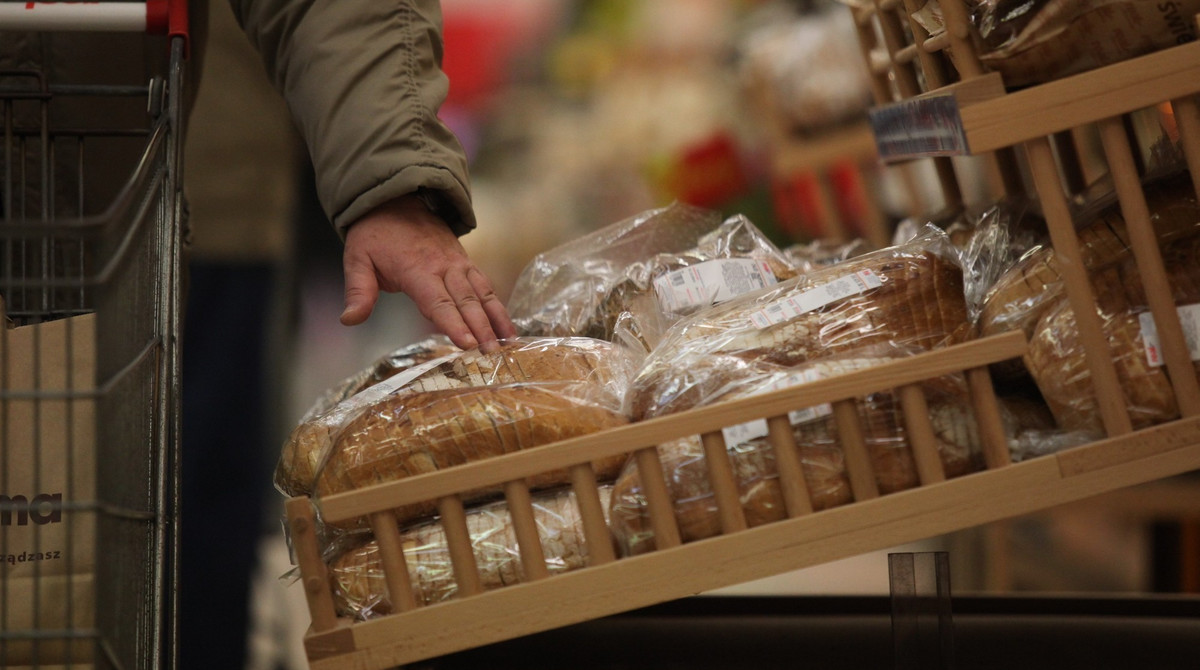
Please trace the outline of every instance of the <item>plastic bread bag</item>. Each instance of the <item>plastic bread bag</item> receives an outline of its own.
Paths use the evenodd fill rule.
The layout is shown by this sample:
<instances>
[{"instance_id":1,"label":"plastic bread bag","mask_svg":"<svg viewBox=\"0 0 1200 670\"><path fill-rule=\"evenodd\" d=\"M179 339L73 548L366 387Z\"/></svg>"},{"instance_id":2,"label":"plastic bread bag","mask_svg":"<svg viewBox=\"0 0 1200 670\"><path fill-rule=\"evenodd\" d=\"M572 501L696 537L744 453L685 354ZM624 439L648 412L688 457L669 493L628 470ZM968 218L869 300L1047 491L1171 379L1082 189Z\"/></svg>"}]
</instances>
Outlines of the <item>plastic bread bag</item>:
<instances>
[{"instance_id":1,"label":"plastic bread bag","mask_svg":"<svg viewBox=\"0 0 1200 670\"><path fill-rule=\"evenodd\" d=\"M299 424L285 442L276 475L276 485L286 495L309 495L314 492L317 478L341 430L369 408L389 404L394 409L405 406L403 398L410 395L467 388L508 386L534 382L567 384L582 403L590 400L600 406L619 406L618 402L635 362L623 349L610 343L590 338L552 338L520 337L503 341L496 352L484 353L478 349L455 351L405 370L344 399L323 412Z\"/></svg>"},{"instance_id":2,"label":"plastic bread bag","mask_svg":"<svg viewBox=\"0 0 1200 670\"><path fill-rule=\"evenodd\" d=\"M459 348L454 345L444 335L435 335L423 340L400 347L378 358L369 366L335 384L318 397L301 418L283 445L274 475L275 488L286 496L306 495L310 493L322 452L318 449L313 449L309 443L314 434L325 434L344 423L347 412L351 412L359 405L345 401L378 383L435 360L460 352Z\"/></svg>"},{"instance_id":3,"label":"plastic bread bag","mask_svg":"<svg viewBox=\"0 0 1200 670\"><path fill-rule=\"evenodd\" d=\"M442 470L627 424L622 408L622 395L632 369L625 351L618 345L590 338L522 338L503 342L500 352L485 355L473 350L434 367L402 387L358 411L335 435L316 477L313 496L320 497ZM527 483L536 490L569 482L567 471L552 471L528 478ZM598 481L611 481L625 458L621 455L593 462ZM434 500L393 510L401 522L434 514ZM501 494L501 487L461 493L465 502L481 501Z\"/></svg>"},{"instance_id":4,"label":"plastic bread bag","mask_svg":"<svg viewBox=\"0 0 1200 670\"><path fill-rule=\"evenodd\" d=\"M1030 339L1037 323L1048 306L1056 304L1064 292L1058 257L1050 244L1041 244L1032 247L1001 274L984 293L977 320L980 335L984 336L1012 330L1022 330ZM1200 208L1187 173L1145 184L1144 190L1151 224L1161 245L1200 233ZM1082 263L1090 273L1131 257L1128 232L1119 207L1111 198L1101 198L1086 206L1094 212L1081 211L1076 219L1081 222L1077 234ZM993 369L999 382L1026 375L1025 369L1008 366Z\"/></svg>"},{"instance_id":5,"label":"plastic bread bag","mask_svg":"<svg viewBox=\"0 0 1200 670\"><path fill-rule=\"evenodd\" d=\"M861 238L856 238L846 242L819 239L801 243L795 243L783 249L784 254L795 269L797 274L804 274L843 262L874 250L868 240Z\"/></svg>"},{"instance_id":6,"label":"plastic bread bag","mask_svg":"<svg viewBox=\"0 0 1200 670\"><path fill-rule=\"evenodd\" d=\"M491 590L526 581L513 522L505 501L497 501L466 510L466 520L482 589ZM378 544L372 539L356 545L332 558L329 568L336 609L340 615L363 619L389 614L394 610L388 594ZM574 492L568 488L537 493L533 497L533 509L547 569L553 575L584 567L588 562L588 549ZM433 520L401 528L401 540L415 601L422 606L453 599L458 591L445 534L440 521ZM600 492L602 507L607 510L611 486L601 486Z\"/></svg>"},{"instance_id":7,"label":"plastic bread bag","mask_svg":"<svg viewBox=\"0 0 1200 670\"><path fill-rule=\"evenodd\" d=\"M923 235L906 244L888 248L748 294L689 316L672 326L635 375L627 395L627 409L634 420L655 414L659 405L671 403L676 395L695 392L696 378L688 369L716 355L753 364L759 362L792 365L874 345L888 345L925 350L966 341L974 335L967 316L959 257L941 230L929 225Z\"/></svg>"},{"instance_id":8,"label":"plastic bread bag","mask_svg":"<svg viewBox=\"0 0 1200 670\"><path fill-rule=\"evenodd\" d=\"M1118 62L1195 40L1197 35L1194 17L1200 10L1200 0L1173 0L1166 2L1139 0L966 0L981 62L989 70L1000 72L1007 87L1017 87L1040 83ZM938 2L932 0L913 16L932 34L942 32L944 27Z\"/></svg>"},{"instance_id":9,"label":"plastic bread bag","mask_svg":"<svg viewBox=\"0 0 1200 670\"><path fill-rule=\"evenodd\" d=\"M1179 410L1171 383L1158 348L1156 326L1152 318L1136 264L1131 256L1090 274L1102 326L1133 427L1139 429L1178 418ZM1060 296L1043 314L1034 329L1025 358L1025 364L1050 408L1061 430L1102 433L1102 426L1086 359L1073 312L1065 296ZM1185 332L1195 332L1200 318L1200 233L1162 245L1161 251L1174 301ZM1188 343L1194 360L1200 356L1196 341Z\"/></svg>"},{"instance_id":10,"label":"plastic bread bag","mask_svg":"<svg viewBox=\"0 0 1200 670\"><path fill-rule=\"evenodd\" d=\"M654 281L663 275L708 261L739 259L729 267L740 264L744 281L764 284L793 274L782 252L745 217L737 216L722 221L720 213L676 202L664 208L647 211L540 254L525 267L514 285L508 308L519 331L531 335L556 336L580 335L607 340L619 339L618 322L622 321L623 342L646 349L661 327ZM677 311L691 308L686 290L672 304ZM696 278L686 284L696 290ZM670 300L679 292L667 291ZM741 285L726 290L744 290Z\"/></svg>"},{"instance_id":11,"label":"plastic bread bag","mask_svg":"<svg viewBox=\"0 0 1200 670\"><path fill-rule=\"evenodd\" d=\"M987 294L1003 274L1032 249L1047 244L1046 224L1033 202L1021 197L1007 197L982 207L972 209L961 224L971 232L962 247L961 255L964 271L964 289L969 315L973 322L977 321Z\"/></svg>"},{"instance_id":12,"label":"plastic bread bag","mask_svg":"<svg viewBox=\"0 0 1200 670\"><path fill-rule=\"evenodd\" d=\"M786 130L803 134L812 134L836 125L864 119L872 100L870 80L863 62L852 17L840 7L830 6L821 11L802 14L793 10L781 9L778 4L750 17L755 24L740 41L738 48L740 56L738 75L742 87L750 97L764 106Z\"/></svg>"},{"instance_id":13,"label":"plastic bread bag","mask_svg":"<svg viewBox=\"0 0 1200 670\"><path fill-rule=\"evenodd\" d=\"M662 412L674 412L818 381L877 366L913 352L884 345L791 367L761 363L741 366L732 374L719 358L698 372L721 380L710 384L710 393L657 409ZM837 427L829 404L791 411L789 417L812 508L818 511L849 502L853 499ZM722 430L747 524L751 527L786 517L774 448L767 440L767 421L759 419ZM873 393L856 400L860 427L879 491L884 494L914 487L920 483L898 397L891 391ZM719 515L700 438L693 437L662 444L658 448L683 541L691 541L720 534ZM947 375L920 384L928 405L938 453L947 477L956 477L980 468L979 437L963 376ZM619 548L629 554L639 554L653 547L649 513L636 462L627 462L614 487L610 517Z\"/></svg>"}]
</instances>

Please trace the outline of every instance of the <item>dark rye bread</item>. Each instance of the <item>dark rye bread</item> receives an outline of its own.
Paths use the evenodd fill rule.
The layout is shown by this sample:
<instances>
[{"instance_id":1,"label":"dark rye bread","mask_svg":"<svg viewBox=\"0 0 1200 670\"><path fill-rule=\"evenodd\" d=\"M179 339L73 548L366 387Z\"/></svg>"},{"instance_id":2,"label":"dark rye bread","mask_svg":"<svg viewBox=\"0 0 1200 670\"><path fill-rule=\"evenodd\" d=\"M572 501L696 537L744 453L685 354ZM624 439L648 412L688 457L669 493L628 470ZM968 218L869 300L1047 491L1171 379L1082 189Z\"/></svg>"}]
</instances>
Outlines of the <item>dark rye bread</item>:
<instances>
[{"instance_id":1,"label":"dark rye bread","mask_svg":"<svg viewBox=\"0 0 1200 670\"><path fill-rule=\"evenodd\" d=\"M720 532L719 518L701 442L695 436L658 446L681 535L685 542L712 536ZM862 434L879 491L884 494L913 487L920 484L898 399L891 393L875 393L856 401ZM934 428L936 447L948 478L965 474L978 468L979 441L964 382L956 375L929 380L922 385ZM793 422L793 436L813 508L817 511L852 501L852 496L836 423L827 413ZM786 371L765 364L723 370L724 384L709 386L706 393L680 393L671 403L659 405L657 410L667 414L723 400L750 396L780 387L779 381L790 373L806 372L815 380L873 367L890 359L847 357L809 363ZM786 516L774 449L763 436L740 443L726 445L747 522L751 527ZM639 472L632 460L625 465L614 487L610 517L619 548L633 555L653 548L653 532ZM697 378L714 373L716 366L697 372Z\"/></svg>"},{"instance_id":2,"label":"dark rye bread","mask_svg":"<svg viewBox=\"0 0 1200 670\"><path fill-rule=\"evenodd\" d=\"M694 368L712 357L724 357L722 365L732 364L732 358L790 366L880 344L923 350L967 341L973 334L964 297L962 271L940 230L903 245L867 254L818 272L797 278L698 313L670 329L660 345L646 359L631 384L626 403L634 420L650 415L672 389L687 386L678 377L698 377ZM761 327L751 317L815 288L830 286L860 271L871 271L883 284Z\"/></svg>"},{"instance_id":3,"label":"dark rye bread","mask_svg":"<svg viewBox=\"0 0 1200 670\"><path fill-rule=\"evenodd\" d=\"M386 585L378 545L373 539L342 552L330 561L329 574L336 609L340 615L364 619L391 613L393 609ZM525 581L516 534L506 503L500 501L469 509L465 515L483 590L491 590ZM589 553L575 496L569 488L534 494L534 511L547 569L553 575L587 566ZM401 541L416 603L423 606L452 599L458 591L444 531L439 522L432 521L401 528ZM601 486L600 492L602 507L607 508L611 486Z\"/></svg>"}]
</instances>

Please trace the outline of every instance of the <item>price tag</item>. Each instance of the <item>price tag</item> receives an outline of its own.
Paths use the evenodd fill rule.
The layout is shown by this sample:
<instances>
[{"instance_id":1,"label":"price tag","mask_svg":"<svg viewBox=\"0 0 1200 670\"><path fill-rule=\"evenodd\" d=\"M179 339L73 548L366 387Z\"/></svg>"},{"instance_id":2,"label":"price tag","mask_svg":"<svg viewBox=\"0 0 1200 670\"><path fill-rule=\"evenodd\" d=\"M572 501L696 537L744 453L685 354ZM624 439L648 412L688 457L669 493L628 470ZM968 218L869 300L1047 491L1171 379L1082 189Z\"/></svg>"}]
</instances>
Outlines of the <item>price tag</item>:
<instances>
[{"instance_id":1,"label":"price tag","mask_svg":"<svg viewBox=\"0 0 1200 670\"><path fill-rule=\"evenodd\" d=\"M718 259L700 263L665 274L654 281L654 289L661 309L666 313L678 313L691 307L717 305L741 294L776 284L776 277L766 262L745 258L732 259Z\"/></svg>"},{"instance_id":2,"label":"price tag","mask_svg":"<svg viewBox=\"0 0 1200 670\"><path fill-rule=\"evenodd\" d=\"M847 297L859 294L882 285L883 280L871 270L866 269L792 296L779 300L752 314L749 319L756 328L763 329L793 319L805 313L810 312Z\"/></svg>"},{"instance_id":3,"label":"price tag","mask_svg":"<svg viewBox=\"0 0 1200 670\"><path fill-rule=\"evenodd\" d=\"M1177 312L1192 361L1200 360L1200 303L1177 307ZM1144 312L1138 315L1144 349L1148 364L1153 367L1163 366L1161 347L1157 332L1157 327L1150 312Z\"/></svg>"}]
</instances>

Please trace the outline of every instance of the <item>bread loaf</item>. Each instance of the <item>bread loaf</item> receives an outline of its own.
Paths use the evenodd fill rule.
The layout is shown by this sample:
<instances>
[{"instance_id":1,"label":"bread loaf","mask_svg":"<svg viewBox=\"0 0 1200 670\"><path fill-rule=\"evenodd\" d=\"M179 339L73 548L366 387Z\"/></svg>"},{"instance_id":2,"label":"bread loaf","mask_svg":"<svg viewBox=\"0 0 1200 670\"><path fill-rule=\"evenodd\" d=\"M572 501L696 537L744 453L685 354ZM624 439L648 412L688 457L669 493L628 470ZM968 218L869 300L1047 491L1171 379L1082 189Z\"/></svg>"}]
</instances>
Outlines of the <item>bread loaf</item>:
<instances>
[{"instance_id":1,"label":"bread loaf","mask_svg":"<svg viewBox=\"0 0 1200 670\"><path fill-rule=\"evenodd\" d=\"M1166 369L1149 361L1141 319L1148 315L1148 305L1137 267L1131 257L1092 273L1091 281L1102 325L1134 428L1141 428L1177 418L1179 411ZM1062 430L1102 432L1089 370L1073 312L1065 296L1061 296L1044 314L1035 327L1025 359L1026 364ZM1200 303L1200 234L1164 245L1162 254L1176 306Z\"/></svg>"},{"instance_id":2,"label":"bread loaf","mask_svg":"<svg viewBox=\"0 0 1200 670\"><path fill-rule=\"evenodd\" d=\"M689 387L681 378L698 378L692 371L712 356L791 365L877 345L888 345L923 350L965 341L973 335L964 298L961 267L943 232L928 228L925 234L905 244L866 254L822 271L813 272L698 313L675 324L641 366L630 387L627 403L635 420L657 412L655 407L675 389Z\"/></svg>"},{"instance_id":3,"label":"bread loaf","mask_svg":"<svg viewBox=\"0 0 1200 670\"><path fill-rule=\"evenodd\" d=\"M1028 337L1047 306L1056 302L1063 289L1058 257L1050 245L1044 245L1032 251L1001 276L985 297L979 320L980 335L988 335L1019 329ZM1148 184L1145 189L1146 202L1151 216L1151 224L1160 243L1164 245L1196 234L1200 226L1200 208L1188 177L1183 175ZM1088 222L1077 231L1081 259L1084 267L1092 271L1126 260L1131 254L1128 230L1118 207L1109 200L1091 216L1086 213L1079 214Z\"/></svg>"},{"instance_id":4,"label":"bread loaf","mask_svg":"<svg viewBox=\"0 0 1200 670\"><path fill-rule=\"evenodd\" d=\"M837 427L827 407L792 413L793 433L813 508L817 511L853 500ZM686 542L719 534L719 518L700 439L690 438L658 446L682 539ZM860 424L879 491L886 494L920 484L898 401L892 393L875 393L857 401ZM657 412L668 413L723 400L750 396L779 388L877 366L888 358L849 357L818 361L784 370L763 364L738 366L724 372L725 384L703 395L695 388L655 407ZM965 384L959 376L949 376L927 381L923 386L935 432L936 446L948 478L978 469L979 437L968 403ZM727 450L739 488L740 500L749 526L784 518L785 512L773 447L766 440L764 427L748 433L726 432ZM614 533L622 550L633 555L653 548L653 535L640 476L634 461L627 462L615 484L611 514ZM739 442L739 434L753 436Z\"/></svg>"},{"instance_id":5,"label":"bread loaf","mask_svg":"<svg viewBox=\"0 0 1200 670\"><path fill-rule=\"evenodd\" d=\"M758 287L795 274L783 253L743 215L722 220L720 213L677 203L615 223L538 256L526 266L516 281L508 307L518 331L530 335L553 336L577 335L635 343L647 350L654 345L661 331L674 317L672 313L663 314L655 294L654 280L674 271L715 260L755 260L767 265L770 274L758 283ZM729 290L739 291L747 289L738 285Z\"/></svg>"},{"instance_id":6,"label":"bread loaf","mask_svg":"<svg viewBox=\"0 0 1200 670\"><path fill-rule=\"evenodd\" d=\"M626 417L613 407L592 402L586 397L591 390L586 383L545 382L495 387L477 387L413 393L390 397L361 414L343 429L317 478L315 495L322 496L432 472L626 424ZM430 515L436 510L434 501L394 510L401 522ZM564 470L538 475L528 483L536 488L566 483L570 478ZM623 456L595 462L598 479L611 481L623 461ZM464 501L477 501L501 493L499 489L463 493Z\"/></svg>"},{"instance_id":7,"label":"bread loaf","mask_svg":"<svg viewBox=\"0 0 1200 670\"><path fill-rule=\"evenodd\" d=\"M285 443L276 477L277 486L287 495L307 495L312 494L316 475L329 454L338 433L353 419L377 403L389 403L392 412L405 405L401 398L409 394L446 390L487 387L492 388L531 383L568 382L576 400L618 409L633 363L627 353L611 343L587 338L543 338L523 337L503 341L498 351L485 353L477 349L458 351L413 367L346 398L325 412L298 425Z\"/></svg>"},{"instance_id":8,"label":"bread loaf","mask_svg":"<svg viewBox=\"0 0 1200 670\"><path fill-rule=\"evenodd\" d=\"M317 435L328 436L328 426L341 422L340 413L335 410L340 404L371 386L406 371L461 351L444 336L438 335L397 349L378 359L370 366L332 387L319 397L304 415L283 446L274 477L275 487L287 496L309 495L323 455L322 450L314 447Z\"/></svg>"},{"instance_id":9,"label":"bread loaf","mask_svg":"<svg viewBox=\"0 0 1200 670\"><path fill-rule=\"evenodd\" d=\"M363 619L390 613L392 609L377 542L370 540L338 555L329 564L336 610L342 615ZM505 502L501 501L468 510L466 519L482 587L491 590L525 581L513 523ZM534 512L547 568L552 575L587 566L589 553L574 493L569 489L534 494ZM444 530L437 520L402 528L402 544L415 600L421 606L452 599L458 591ZM611 486L600 488L602 507L607 509Z\"/></svg>"}]
</instances>

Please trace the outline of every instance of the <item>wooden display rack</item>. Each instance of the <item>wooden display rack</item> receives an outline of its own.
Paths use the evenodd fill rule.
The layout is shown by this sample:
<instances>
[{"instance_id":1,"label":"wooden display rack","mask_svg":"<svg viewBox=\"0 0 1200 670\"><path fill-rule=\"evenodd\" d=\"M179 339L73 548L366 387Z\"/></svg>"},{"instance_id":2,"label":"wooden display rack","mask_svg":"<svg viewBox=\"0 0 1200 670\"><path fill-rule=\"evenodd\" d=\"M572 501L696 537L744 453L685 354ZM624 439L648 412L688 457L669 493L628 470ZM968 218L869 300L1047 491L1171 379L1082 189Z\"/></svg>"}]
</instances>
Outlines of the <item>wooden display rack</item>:
<instances>
[{"instance_id":1,"label":"wooden display rack","mask_svg":"<svg viewBox=\"0 0 1200 670\"><path fill-rule=\"evenodd\" d=\"M1200 120L1193 97L1200 89L1200 44L1191 44L1011 94L991 75L966 71L957 82L926 91L910 90L893 111L913 119L930 110L953 110L961 120L960 146L944 149L942 156L992 152L1001 183L1018 188L1015 158L1024 153L1062 265L1068 297L1078 316L1107 439L1018 463L1011 462L988 365L1023 355L1026 344L1020 332L990 337L810 384L658 418L493 459L321 499L291 498L286 505L289 528L312 618L305 645L312 669L386 668L488 644L1018 516L1200 468L1200 390L1173 305L1128 142L1120 127L1122 114L1168 100L1174 105L1193 178L1200 174ZM1174 421L1134 432L1098 320L1067 205L1056 134L1087 124L1098 124L1162 342L1167 366L1183 417ZM356 623L337 616L317 537L317 515L326 523L368 516L379 545L395 613ZM767 419L789 518L747 529L721 429L759 418ZM525 582L483 593L470 544L460 493L502 484L520 543ZM723 531L717 537L682 544L655 445L690 435L701 435ZM831 402L845 456L855 502L818 512L812 511L787 412ZM947 480L938 457L921 382L954 372L965 375L984 447L986 470ZM421 607L414 600L392 508L436 500L452 557L458 597ZM546 569L526 481L531 475L568 468L584 524L589 566L551 577ZM634 558L615 555L590 462L625 453L638 464L659 548ZM887 389L900 397L921 486L880 496L864 444L854 400ZM934 47L905 45L895 38L889 63L913 63ZM894 22L900 2L887 1L860 16L860 27L882 18ZM970 44L960 36L945 40L970 54ZM960 2L941 0L951 19ZM890 138L877 135L882 150ZM913 157L892 152L891 160Z\"/></svg>"}]
</instances>

